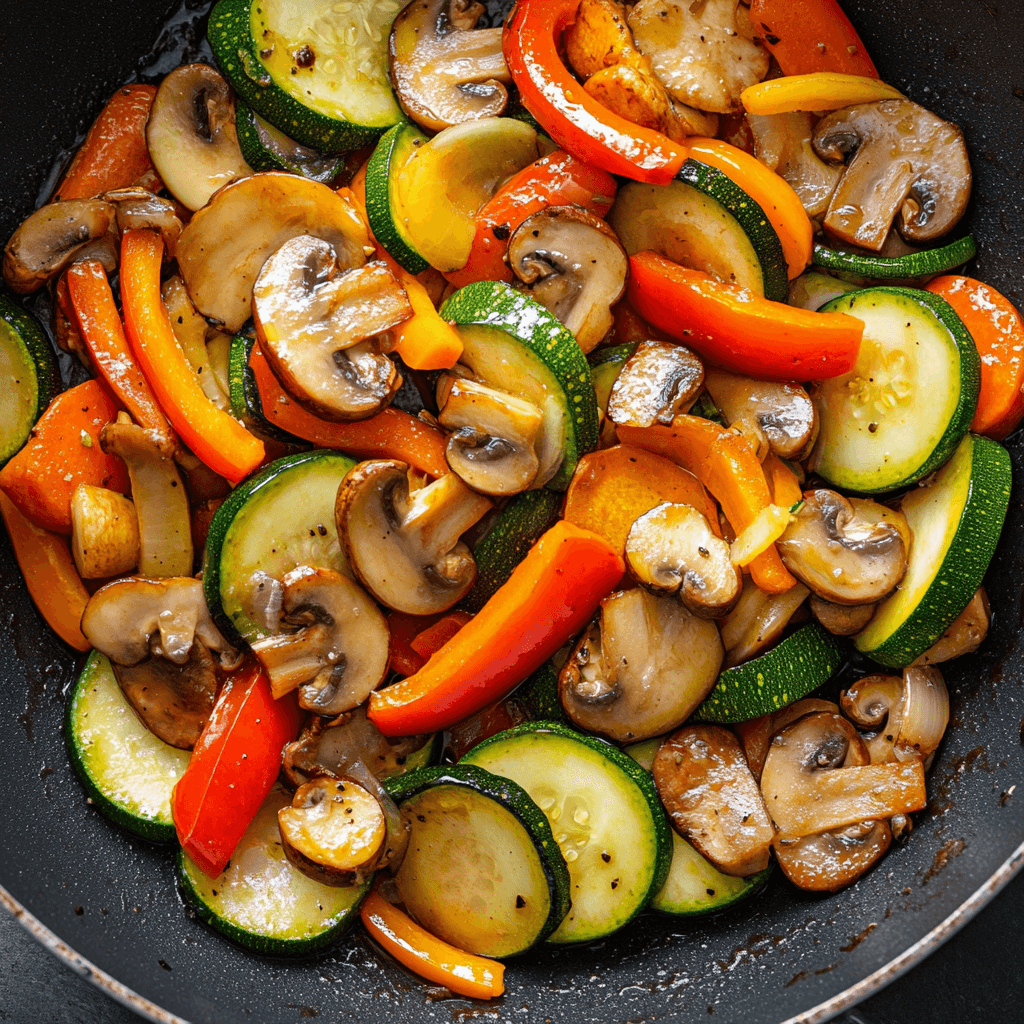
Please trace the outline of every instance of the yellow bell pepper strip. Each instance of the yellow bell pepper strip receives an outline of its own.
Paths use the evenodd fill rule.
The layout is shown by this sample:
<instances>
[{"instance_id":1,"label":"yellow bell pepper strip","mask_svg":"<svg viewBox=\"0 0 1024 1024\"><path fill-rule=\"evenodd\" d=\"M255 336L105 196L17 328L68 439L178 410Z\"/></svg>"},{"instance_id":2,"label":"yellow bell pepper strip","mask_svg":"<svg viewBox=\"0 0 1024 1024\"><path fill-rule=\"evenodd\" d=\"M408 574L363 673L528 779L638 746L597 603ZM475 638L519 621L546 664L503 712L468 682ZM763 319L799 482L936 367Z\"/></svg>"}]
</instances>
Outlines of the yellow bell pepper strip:
<instances>
[{"instance_id":1,"label":"yellow bell pepper strip","mask_svg":"<svg viewBox=\"0 0 1024 1024\"><path fill-rule=\"evenodd\" d=\"M749 443L736 433L699 417L682 415L675 418L671 427L660 425L644 428L620 426L617 431L623 444L634 445L670 459L693 474L717 500L736 535L741 534L772 501L762 467ZM786 569L773 544L750 562L751 578L761 590L771 594L783 593L795 586L797 581Z\"/></svg>"},{"instance_id":2,"label":"yellow bell pepper strip","mask_svg":"<svg viewBox=\"0 0 1024 1024\"><path fill-rule=\"evenodd\" d=\"M787 507L771 504L762 509L751 523L739 533L731 545L730 559L733 563L742 567L749 565L755 558L774 544L786 530L794 518Z\"/></svg>"},{"instance_id":3,"label":"yellow bell pepper strip","mask_svg":"<svg viewBox=\"0 0 1024 1024\"><path fill-rule=\"evenodd\" d=\"M587 623L601 600L620 580L625 569L622 557L603 537L560 520L537 541L507 581L472 619L415 674L370 696L368 717L385 736L406 736L439 731L463 720L508 693L549 658Z\"/></svg>"},{"instance_id":4,"label":"yellow bell pepper strip","mask_svg":"<svg viewBox=\"0 0 1024 1024\"><path fill-rule=\"evenodd\" d=\"M761 207L779 237L788 266L788 276L791 281L799 276L811 262L813 243L813 226L799 198L789 183L748 153L728 143L715 139L694 137L687 140L690 154L694 159L714 167L729 177Z\"/></svg>"},{"instance_id":5,"label":"yellow bell pepper strip","mask_svg":"<svg viewBox=\"0 0 1024 1024\"><path fill-rule=\"evenodd\" d=\"M810 74L794 75L770 80L750 86L741 93L741 101L748 114L769 115L800 111L828 111L854 105L904 97L899 91L877 78L832 72L815 72Z\"/></svg>"},{"instance_id":6,"label":"yellow bell pepper strip","mask_svg":"<svg viewBox=\"0 0 1024 1024\"><path fill-rule=\"evenodd\" d=\"M367 896L360 908L361 919L369 935L397 960L414 973L426 980L442 986L459 995L477 999L491 999L504 993L504 965L499 962L462 951L437 938L417 924L406 914L373 891Z\"/></svg>"},{"instance_id":7,"label":"yellow bell pepper strip","mask_svg":"<svg viewBox=\"0 0 1024 1024\"><path fill-rule=\"evenodd\" d=\"M519 0L504 26L503 47L505 59L525 106L559 147L584 161L610 173L653 184L667 184L678 173L687 156L687 148L659 132L638 126L611 112L590 96L566 67L559 52L562 35L575 20L579 0Z\"/></svg>"},{"instance_id":8,"label":"yellow bell pepper strip","mask_svg":"<svg viewBox=\"0 0 1024 1024\"><path fill-rule=\"evenodd\" d=\"M160 275L163 241L155 231L129 229L122 238L120 281L125 325L134 353L160 405L186 445L201 461L233 484L237 484L259 466L264 457L264 445L235 419L212 404L204 392L174 335L160 292Z\"/></svg>"},{"instance_id":9,"label":"yellow bell pepper strip","mask_svg":"<svg viewBox=\"0 0 1024 1024\"><path fill-rule=\"evenodd\" d=\"M66 541L61 537L37 526L24 516L4 493L0 491L0 511L18 563L33 602L53 631L77 651L88 651L92 646L81 632L80 623L89 595L78 573Z\"/></svg>"},{"instance_id":10,"label":"yellow bell pepper strip","mask_svg":"<svg viewBox=\"0 0 1024 1024\"><path fill-rule=\"evenodd\" d=\"M655 326L693 349L708 362L732 372L764 380L793 381L823 380L850 372L856 363L864 328L862 321L844 314L814 312L771 301L732 285L723 283L702 272L682 267L650 251L630 257L629 299L637 312Z\"/></svg>"}]
</instances>

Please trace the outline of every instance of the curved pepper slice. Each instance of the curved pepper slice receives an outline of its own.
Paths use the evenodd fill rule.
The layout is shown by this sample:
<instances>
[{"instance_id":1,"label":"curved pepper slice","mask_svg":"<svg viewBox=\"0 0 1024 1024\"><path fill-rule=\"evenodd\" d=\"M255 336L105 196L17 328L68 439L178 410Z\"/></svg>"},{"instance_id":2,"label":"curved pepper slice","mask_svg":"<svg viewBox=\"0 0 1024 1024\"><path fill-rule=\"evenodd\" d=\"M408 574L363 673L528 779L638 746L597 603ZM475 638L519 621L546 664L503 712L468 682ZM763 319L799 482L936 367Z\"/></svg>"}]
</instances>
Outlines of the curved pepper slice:
<instances>
[{"instance_id":1,"label":"curved pepper slice","mask_svg":"<svg viewBox=\"0 0 1024 1024\"><path fill-rule=\"evenodd\" d=\"M602 598L619 582L625 569L622 558L602 537L561 520L542 536L504 584L466 625L413 676L370 695L368 716L385 736L405 736L438 731L465 719L506 694L541 665L590 619Z\"/></svg>"},{"instance_id":2,"label":"curved pepper slice","mask_svg":"<svg viewBox=\"0 0 1024 1024\"><path fill-rule=\"evenodd\" d=\"M560 147L584 161L611 173L654 184L667 184L680 169L687 156L687 149L661 133L640 127L611 112L589 96L565 66L558 50L562 34L575 20L579 0L519 0L504 27L503 46L505 59L525 106Z\"/></svg>"},{"instance_id":3,"label":"curved pepper slice","mask_svg":"<svg viewBox=\"0 0 1024 1024\"><path fill-rule=\"evenodd\" d=\"M654 253L646 252L630 257L629 298L637 312L656 327L689 346L709 362L732 372L765 380L796 381L821 380L851 372L856 362L864 327L862 322L845 314L813 312L767 300L732 285L724 284L701 272L679 266Z\"/></svg>"},{"instance_id":4,"label":"curved pepper slice","mask_svg":"<svg viewBox=\"0 0 1024 1024\"><path fill-rule=\"evenodd\" d=\"M834 110L857 104L905 98L898 90L874 77L833 72L816 72L777 78L750 86L741 93L741 101L748 114L768 115L799 111L817 111Z\"/></svg>"}]
</instances>

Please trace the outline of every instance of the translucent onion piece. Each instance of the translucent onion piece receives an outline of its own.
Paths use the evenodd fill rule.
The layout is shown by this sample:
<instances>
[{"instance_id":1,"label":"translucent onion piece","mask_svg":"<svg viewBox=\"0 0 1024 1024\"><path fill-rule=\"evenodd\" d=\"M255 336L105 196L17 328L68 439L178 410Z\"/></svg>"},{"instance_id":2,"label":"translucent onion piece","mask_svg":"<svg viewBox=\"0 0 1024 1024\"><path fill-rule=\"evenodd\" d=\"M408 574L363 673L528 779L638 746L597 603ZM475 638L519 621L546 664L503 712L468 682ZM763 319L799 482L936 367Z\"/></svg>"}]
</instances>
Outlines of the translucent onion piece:
<instances>
[{"instance_id":1,"label":"translucent onion piece","mask_svg":"<svg viewBox=\"0 0 1024 1024\"><path fill-rule=\"evenodd\" d=\"M902 721L894 743L894 753L897 760L906 762L919 757L923 759L929 757L938 747L949 721L949 700L948 691L940 671L933 666L904 669L902 713Z\"/></svg>"}]
</instances>

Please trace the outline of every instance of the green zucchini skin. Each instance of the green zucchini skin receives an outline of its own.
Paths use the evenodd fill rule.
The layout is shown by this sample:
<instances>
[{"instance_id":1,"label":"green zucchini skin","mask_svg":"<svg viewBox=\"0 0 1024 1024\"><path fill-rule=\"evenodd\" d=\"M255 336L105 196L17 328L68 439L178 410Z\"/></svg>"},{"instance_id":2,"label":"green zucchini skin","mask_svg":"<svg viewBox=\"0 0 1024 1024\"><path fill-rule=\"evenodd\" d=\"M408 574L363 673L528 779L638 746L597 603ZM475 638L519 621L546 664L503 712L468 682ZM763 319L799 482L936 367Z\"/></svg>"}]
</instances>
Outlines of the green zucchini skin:
<instances>
[{"instance_id":1,"label":"green zucchini skin","mask_svg":"<svg viewBox=\"0 0 1024 1024\"><path fill-rule=\"evenodd\" d=\"M841 665L844 658L844 648L836 638L817 623L810 623L801 627L769 651L741 665L726 669L722 672L710 693L694 712L693 718L698 721L725 724L744 722L775 712L803 698L828 681Z\"/></svg>"},{"instance_id":2,"label":"green zucchini skin","mask_svg":"<svg viewBox=\"0 0 1024 1024\"><path fill-rule=\"evenodd\" d=\"M569 728L573 728L560 703L558 686L559 672L554 663L549 660L526 679L514 692L513 697L521 703L533 721L556 722Z\"/></svg>"},{"instance_id":3,"label":"green zucchini skin","mask_svg":"<svg viewBox=\"0 0 1024 1024\"><path fill-rule=\"evenodd\" d=\"M832 249L822 244L815 244L812 251L812 265L862 279L887 280L908 280L936 275L963 265L976 255L976 245L972 236L967 235L945 246L897 257L886 257L848 253Z\"/></svg>"},{"instance_id":4,"label":"green zucchini skin","mask_svg":"<svg viewBox=\"0 0 1024 1024\"><path fill-rule=\"evenodd\" d=\"M284 431L268 420L264 413L262 400L256 380L249 364L250 357L255 343L255 336L252 332L244 331L232 337L229 354L229 398L232 414L241 421L247 428L261 437L285 444L305 446L309 443Z\"/></svg>"},{"instance_id":5,"label":"green zucchini skin","mask_svg":"<svg viewBox=\"0 0 1024 1024\"><path fill-rule=\"evenodd\" d=\"M236 104L236 131L243 158L254 171L281 170L297 174L322 183L330 183L343 168L343 159L339 157L324 157L305 147L301 158L287 158L268 146L255 112L239 100Z\"/></svg>"}]
</instances>

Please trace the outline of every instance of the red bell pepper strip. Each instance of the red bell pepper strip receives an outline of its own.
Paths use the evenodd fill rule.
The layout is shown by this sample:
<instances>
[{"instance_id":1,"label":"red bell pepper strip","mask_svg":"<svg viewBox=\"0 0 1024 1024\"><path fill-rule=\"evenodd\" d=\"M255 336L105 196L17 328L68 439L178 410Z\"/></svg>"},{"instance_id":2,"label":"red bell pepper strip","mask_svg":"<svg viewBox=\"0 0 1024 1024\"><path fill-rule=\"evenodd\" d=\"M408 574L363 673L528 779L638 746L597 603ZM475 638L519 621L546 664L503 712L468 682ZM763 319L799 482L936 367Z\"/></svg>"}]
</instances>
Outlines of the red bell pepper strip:
<instances>
[{"instance_id":1,"label":"red bell pepper strip","mask_svg":"<svg viewBox=\"0 0 1024 1024\"><path fill-rule=\"evenodd\" d=\"M687 156L686 147L653 130L640 127L615 114L588 95L564 64L558 50L563 32L575 21L579 0L519 0L504 27L503 48L505 59L525 106L558 145L581 160L616 175L655 184L667 184L680 169Z\"/></svg>"},{"instance_id":2,"label":"red bell pepper strip","mask_svg":"<svg viewBox=\"0 0 1024 1024\"><path fill-rule=\"evenodd\" d=\"M476 218L476 233L466 267L445 275L452 286L461 287L474 282L487 280L511 282L514 274L505 260L510 236L528 217L550 206L577 205L603 218L613 202L617 187L615 179L606 171L586 163L563 151L557 151L541 158L514 175L480 211Z\"/></svg>"},{"instance_id":3,"label":"red bell pepper strip","mask_svg":"<svg viewBox=\"0 0 1024 1024\"><path fill-rule=\"evenodd\" d=\"M750 14L755 30L787 76L817 72L837 72L879 78L878 72L860 38L836 0L751 0Z\"/></svg>"},{"instance_id":4,"label":"red bell pepper strip","mask_svg":"<svg viewBox=\"0 0 1024 1024\"><path fill-rule=\"evenodd\" d=\"M233 484L240 482L260 464L264 456L264 445L227 413L213 405L203 391L173 332L160 290L160 276L163 242L157 232L146 230L128 230L122 238L120 281L125 325L134 353L161 407L187 446L201 461Z\"/></svg>"},{"instance_id":5,"label":"red bell pepper strip","mask_svg":"<svg viewBox=\"0 0 1024 1024\"><path fill-rule=\"evenodd\" d=\"M268 679L258 662L249 661L226 681L184 773L172 791L171 808L179 843L193 862L211 878L223 873L236 847L279 775L283 746L296 738L302 717L292 693L274 701Z\"/></svg>"},{"instance_id":6,"label":"red bell pepper strip","mask_svg":"<svg viewBox=\"0 0 1024 1024\"><path fill-rule=\"evenodd\" d=\"M420 655L411 646L412 641L427 628L444 617L447 613L438 613L427 616L418 616L392 610L387 617L389 633L389 669L403 676L409 676L418 671L426 663L426 657Z\"/></svg>"},{"instance_id":7,"label":"red bell pepper strip","mask_svg":"<svg viewBox=\"0 0 1024 1024\"><path fill-rule=\"evenodd\" d=\"M428 626L415 636L410 643L410 648L425 661L449 642L473 617L469 613L461 611L455 611L446 614L436 622Z\"/></svg>"},{"instance_id":8,"label":"red bell pepper strip","mask_svg":"<svg viewBox=\"0 0 1024 1024\"><path fill-rule=\"evenodd\" d=\"M156 431L165 439L174 443L176 438L128 344L104 268L97 260L86 260L73 265L66 274L67 287L76 322L96 370L139 425Z\"/></svg>"},{"instance_id":9,"label":"red bell pepper strip","mask_svg":"<svg viewBox=\"0 0 1024 1024\"><path fill-rule=\"evenodd\" d=\"M116 419L119 407L98 380L88 380L56 397L36 424L27 443L0 471L0 487L25 516L44 529L67 535L72 532L71 498L78 485L83 483L107 488L125 494L131 488L126 465L118 456L105 454L100 445L99 434L104 426Z\"/></svg>"},{"instance_id":10,"label":"red bell pepper strip","mask_svg":"<svg viewBox=\"0 0 1024 1024\"><path fill-rule=\"evenodd\" d=\"M925 289L945 299L964 323L973 338L980 357L980 392L977 409L970 430L1000 441L1014 430L1024 416L1024 321L1014 305L1004 296L986 284L964 276L946 275L932 280Z\"/></svg>"},{"instance_id":11,"label":"red bell pepper strip","mask_svg":"<svg viewBox=\"0 0 1024 1024\"><path fill-rule=\"evenodd\" d=\"M838 376L854 369L865 325L859 320L845 314L812 312L761 298L746 290L717 281L707 274L677 265L650 251L630 257L629 299L637 312L655 326L693 349L710 363L732 372L764 380L812 381Z\"/></svg>"},{"instance_id":12,"label":"red bell pepper strip","mask_svg":"<svg viewBox=\"0 0 1024 1024\"><path fill-rule=\"evenodd\" d=\"M446 434L440 430L407 413L390 407L365 420L342 423L321 420L289 398L274 375L258 344L253 347L249 364L255 378L265 417L284 431L320 447L343 450L361 458L387 458L402 461L435 478L450 472L445 457Z\"/></svg>"},{"instance_id":13,"label":"red bell pepper strip","mask_svg":"<svg viewBox=\"0 0 1024 1024\"><path fill-rule=\"evenodd\" d=\"M385 736L405 736L438 731L457 723L504 696L542 664L590 619L602 598L620 581L624 570L623 558L602 537L561 520L548 530L530 550L506 582L485 605L419 672L370 696L368 716Z\"/></svg>"}]
</instances>

